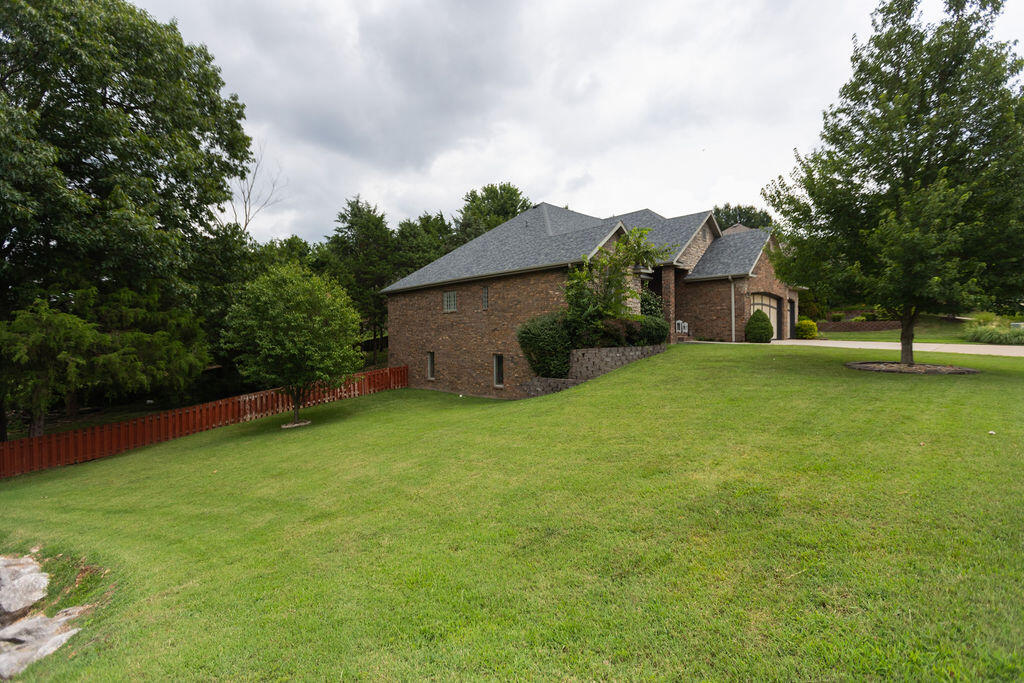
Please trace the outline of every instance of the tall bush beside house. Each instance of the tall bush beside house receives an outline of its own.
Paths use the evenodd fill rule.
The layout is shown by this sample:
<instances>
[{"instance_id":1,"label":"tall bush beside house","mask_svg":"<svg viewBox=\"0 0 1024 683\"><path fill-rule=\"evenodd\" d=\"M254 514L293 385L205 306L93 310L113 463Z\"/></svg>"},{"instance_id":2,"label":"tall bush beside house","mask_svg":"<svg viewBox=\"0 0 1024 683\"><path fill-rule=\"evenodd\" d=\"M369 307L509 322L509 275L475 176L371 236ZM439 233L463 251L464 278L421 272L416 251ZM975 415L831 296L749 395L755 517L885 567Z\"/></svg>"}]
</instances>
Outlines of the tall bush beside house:
<instances>
[{"instance_id":1,"label":"tall bush beside house","mask_svg":"<svg viewBox=\"0 0 1024 683\"><path fill-rule=\"evenodd\" d=\"M664 315L663 310L663 298L645 286L640 293L640 303L641 315L648 316L655 316L660 317Z\"/></svg>"},{"instance_id":2,"label":"tall bush beside house","mask_svg":"<svg viewBox=\"0 0 1024 683\"><path fill-rule=\"evenodd\" d=\"M292 399L294 415L292 424L299 424L299 410L312 388L317 385L338 387L362 365L362 353L354 346L359 340L359 316L345 290L331 279L316 275L296 264L285 264L273 268L246 286L228 312L223 340L224 347L236 353L236 361L243 376L252 381L279 388Z\"/></svg>"},{"instance_id":3,"label":"tall bush beside house","mask_svg":"<svg viewBox=\"0 0 1024 683\"><path fill-rule=\"evenodd\" d=\"M563 378L567 377L570 369L570 354L572 346L565 312L561 311L534 317L523 324L517 331L517 339L532 371L540 377Z\"/></svg>"},{"instance_id":4,"label":"tall bush beside house","mask_svg":"<svg viewBox=\"0 0 1024 683\"><path fill-rule=\"evenodd\" d=\"M770 342L773 336L773 329L768 315L763 310L756 310L750 317L747 322L745 329L745 337L747 342L764 343Z\"/></svg>"}]
</instances>

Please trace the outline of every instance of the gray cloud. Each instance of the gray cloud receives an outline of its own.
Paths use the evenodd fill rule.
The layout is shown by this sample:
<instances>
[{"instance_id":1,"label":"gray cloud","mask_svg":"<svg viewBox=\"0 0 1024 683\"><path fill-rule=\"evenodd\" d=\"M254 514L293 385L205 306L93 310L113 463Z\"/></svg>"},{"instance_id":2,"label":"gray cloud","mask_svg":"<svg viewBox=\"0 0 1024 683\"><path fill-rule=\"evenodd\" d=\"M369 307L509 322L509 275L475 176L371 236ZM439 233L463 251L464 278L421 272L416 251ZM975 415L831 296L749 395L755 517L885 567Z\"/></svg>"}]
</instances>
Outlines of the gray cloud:
<instances>
[{"instance_id":1,"label":"gray cloud","mask_svg":"<svg viewBox=\"0 0 1024 683\"><path fill-rule=\"evenodd\" d=\"M488 182L511 180L531 196L592 214L610 214L647 206L664 214L686 213L724 202L760 203L759 190L769 179L792 168L792 149L812 147L820 127L820 115L847 77L852 33L868 34L874 0L771 0L659 2L654 0L571 2L382 1L373 3L320 0L136 0L162 22L176 17L185 40L208 45L222 71L227 87L247 104L247 130L266 144L268 160L280 164L288 183L283 201L251 226L259 240L295 233L312 240L327 234L345 198L359 193L384 208L393 222L426 211L455 212L465 191ZM1000 33L1010 37L1023 33L1024 8L1014 5L1000 22Z\"/></svg>"}]
</instances>

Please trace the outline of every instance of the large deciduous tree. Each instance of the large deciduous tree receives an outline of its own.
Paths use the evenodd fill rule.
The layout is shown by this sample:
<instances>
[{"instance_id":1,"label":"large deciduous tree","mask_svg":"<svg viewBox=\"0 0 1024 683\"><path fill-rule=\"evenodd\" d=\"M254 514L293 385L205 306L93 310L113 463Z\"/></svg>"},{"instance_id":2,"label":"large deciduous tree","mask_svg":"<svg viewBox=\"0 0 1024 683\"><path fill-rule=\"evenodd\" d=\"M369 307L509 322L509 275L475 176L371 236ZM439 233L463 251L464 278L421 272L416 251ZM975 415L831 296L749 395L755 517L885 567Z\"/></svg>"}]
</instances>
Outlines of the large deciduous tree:
<instances>
[{"instance_id":1,"label":"large deciduous tree","mask_svg":"<svg viewBox=\"0 0 1024 683\"><path fill-rule=\"evenodd\" d=\"M359 316L346 292L330 278L317 275L295 264L284 264L273 268L244 287L228 313L223 341L225 347L234 351L241 373L250 380L265 386L279 387L293 399L294 423L299 423L299 410L314 385L338 386L362 365L362 354L353 346L359 341Z\"/></svg>"},{"instance_id":2,"label":"large deciduous tree","mask_svg":"<svg viewBox=\"0 0 1024 683\"><path fill-rule=\"evenodd\" d=\"M895 313L903 323L901 361L912 365L914 326L921 312L955 313L976 306L1020 302L1024 288L1024 103L1019 78L1024 64L1009 44L993 39L992 29L1003 3L999 0L947 0L945 14L937 23L924 23L916 0L890 0L881 4L873 15L873 34L867 42L856 45L852 57L853 75L840 92L839 101L825 112L820 146L808 155L799 156L791 181L780 178L765 189L764 196L781 218L782 250L774 257L781 276L794 283L847 292Z\"/></svg>"},{"instance_id":3,"label":"large deciduous tree","mask_svg":"<svg viewBox=\"0 0 1024 683\"><path fill-rule=\"evenodd\" d=\"M145 317L129 311L106 319L142 321L173 310L175 316L198 307L195 288L185 274L196 238L213 225L213 207L230 199L229 179L244 174L250 143L242 128L243 106L234 95L223 97L220 73L205 47L186 44L174 24L162 24L123 0L9 0L0 4L0 142L4 151L0 165L0 320L8 320L40 298L70 314L77 300L71 293L91 289L92 309L109 311L124 300L124 290L136 292L150 309ZM187 338L161 348L196 349L194 361L181 364L167 356L164 367L192 368L206 353ZM101 333L124 335L132 330L104 328L104 320L83 318ZM170 333L193 326L171 326ZM183 376L170 379L175 386Z\"/></svg>"},{"instance_id":4,"label":"large deciduous tree","mask_svg":"<svg viewBox=\"0 0 1024 683\"><path fill-rule=\"evenodd\" d=\"M509 182L503 182L496 184L487 184L478 190L472 189L463 196L464 204L458 214L456 221L457 243L462 244L513 218L531 207L531 201L516 186Z\"/></svg>"}]
</instances>

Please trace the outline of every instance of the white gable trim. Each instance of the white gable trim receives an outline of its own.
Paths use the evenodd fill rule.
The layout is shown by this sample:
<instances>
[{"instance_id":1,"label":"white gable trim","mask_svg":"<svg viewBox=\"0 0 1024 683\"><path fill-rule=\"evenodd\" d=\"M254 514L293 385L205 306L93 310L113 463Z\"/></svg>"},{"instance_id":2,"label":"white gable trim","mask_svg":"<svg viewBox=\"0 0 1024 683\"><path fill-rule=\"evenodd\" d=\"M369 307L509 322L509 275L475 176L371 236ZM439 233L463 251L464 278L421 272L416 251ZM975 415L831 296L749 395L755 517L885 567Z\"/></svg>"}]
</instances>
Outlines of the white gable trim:
<instances>
[{"instance_id":1,"label":"white gable trim","mask_svg":"<svg viewBox=\"0 0 1024 683\"><path fill-rule=\"evenodd\" d=\"M614 227L598 244L586 257L588 260L594 257L597 253L617 232L622 231L624 235L626 231L623 221L619 220Z\"/></svg>"}]
</instances>

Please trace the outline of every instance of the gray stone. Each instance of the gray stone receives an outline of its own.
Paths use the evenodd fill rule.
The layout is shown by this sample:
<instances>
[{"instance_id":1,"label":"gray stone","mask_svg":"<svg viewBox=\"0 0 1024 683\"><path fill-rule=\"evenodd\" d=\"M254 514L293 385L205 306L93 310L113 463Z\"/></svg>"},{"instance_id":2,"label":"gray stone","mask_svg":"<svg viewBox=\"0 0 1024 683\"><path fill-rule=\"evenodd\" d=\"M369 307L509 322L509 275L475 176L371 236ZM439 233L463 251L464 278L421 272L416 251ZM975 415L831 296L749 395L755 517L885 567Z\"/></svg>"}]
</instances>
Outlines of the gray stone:
<instances>
[{"instance_id":1,"label":"gray stone","mask_svg":"<svg viewBox=\"0 0 1024 683\"><path fill-rule=\"evenodd\" d=\"M0 630L0 679L8 679L20 673L32 663L54 652L76 633L80 629L70 628L69 623L84 612L88 608L80 606L63 609L51 618L41 614L22 619Z\"/></svg>"},{"instance_id":2,"label":"gray stone","mask_svg":"<svg viewBox=\"0 0 1024 683\"><path fill-rule=\"evenodd\" d=\"M0 628L14 621L27 612L29 608L39 600L46 596L49 579L48 574L42 572L40 565L30 557L0 557Z\"/></svg>"}]
</instances>

